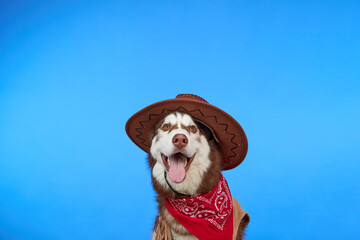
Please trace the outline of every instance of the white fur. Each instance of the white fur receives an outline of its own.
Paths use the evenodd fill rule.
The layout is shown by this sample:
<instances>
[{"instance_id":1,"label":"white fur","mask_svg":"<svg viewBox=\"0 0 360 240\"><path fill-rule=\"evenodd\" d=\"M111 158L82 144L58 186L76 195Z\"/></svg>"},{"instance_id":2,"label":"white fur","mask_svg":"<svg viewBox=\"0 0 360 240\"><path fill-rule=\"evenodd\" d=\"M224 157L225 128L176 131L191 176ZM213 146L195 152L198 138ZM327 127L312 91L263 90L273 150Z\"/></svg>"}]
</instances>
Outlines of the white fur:
<instances>
[{"instance_id":1,"label":"white fur","mask_svg":"<svg viewBox=\"0 0 360 240\"><path fill-rule=\"evenodd\" d=\"M161 125L157 135L158 136L154 136L150 150L151 155L157 161L152 171L153 176L164 188L168 188L167 184L164 177L164 172L166 170L161 157L161 153L168 156L180 151L173 145L172 140L176 134L184 134L188 139L188 143L180 152L189 157L191 157L196 154L187 172L184 180L180 183L172 182L170 178L167 178L172 187L177 191L187 194L195 195L202 180L203 175L209 167L211 162L209 158L210 148L206 138L202 134L201 136L199 130L195 133L189 133L187 130L183 129L181 125L187 126L196 125L190 115L176 112L166 116L163 124L170 124L179 127L170 132L161 130Z\"/></svg>"},{"instance_id":2,"label":"white fur","mask_svg":"<svg viewBox=\"0 0 360 240\"><path fill-rule=\"evenodd\" d=\"M206 138L202 135L201 136L199 130L195 133L190 133L181 126L187 126L196 125L192 118L187 114L175 112L166 117L163 124L170 124L179 127L170 132L161 130L162 125L158 131L157 136L154 136L150 150L151 155L156 161L152 171L152 174L156 181L165 188L169 188L164 177L164 172L166 170L161 157L161 153L166 156L170 156L175 153L179 152L172 142L173 137L177 134L184 134L188 140L188 144L179 151L188 157L192 157L195 153L195 156L187 172L184 180L180 183L172 182L170 178L167 178L172 187L177 191L185 194L194 195L196 194L202 180L204 174L208 169L211 163L209 158L210 148ZM182 225L174 225L175 229L171 229L173 238L177 240L196 240L197 238L193 236L177 234L177 232L188 232ZM165 209L164 216L167 222L171 222L174 220L170 213ZM151 239L155 239L156 234L154 231Z\"/></svg>"}]
</instances>

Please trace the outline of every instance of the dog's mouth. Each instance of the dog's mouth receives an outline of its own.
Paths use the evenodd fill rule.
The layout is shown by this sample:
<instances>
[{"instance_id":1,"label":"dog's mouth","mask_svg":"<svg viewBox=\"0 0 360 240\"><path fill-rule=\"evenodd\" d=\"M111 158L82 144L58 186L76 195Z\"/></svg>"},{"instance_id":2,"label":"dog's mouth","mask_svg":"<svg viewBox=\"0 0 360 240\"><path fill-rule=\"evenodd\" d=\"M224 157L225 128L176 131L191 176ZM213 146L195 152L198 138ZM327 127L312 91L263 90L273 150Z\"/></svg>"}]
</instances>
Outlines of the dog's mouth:
<instances>
[{"instance_id":1,"label":"dog's mouth","mask_svg":"<svg viewBox=\"0 0 360 240\"><path fill-rule=\"evenodd\" d=\"M186 172L189 168L195 156L195 154L191 157L187 157L187 156L179 152L168 157L161 153L162 160L165 167L169 174L170 180L176 183L180 183L185 179L186 173Z\"/></svg>"}]
</instances>

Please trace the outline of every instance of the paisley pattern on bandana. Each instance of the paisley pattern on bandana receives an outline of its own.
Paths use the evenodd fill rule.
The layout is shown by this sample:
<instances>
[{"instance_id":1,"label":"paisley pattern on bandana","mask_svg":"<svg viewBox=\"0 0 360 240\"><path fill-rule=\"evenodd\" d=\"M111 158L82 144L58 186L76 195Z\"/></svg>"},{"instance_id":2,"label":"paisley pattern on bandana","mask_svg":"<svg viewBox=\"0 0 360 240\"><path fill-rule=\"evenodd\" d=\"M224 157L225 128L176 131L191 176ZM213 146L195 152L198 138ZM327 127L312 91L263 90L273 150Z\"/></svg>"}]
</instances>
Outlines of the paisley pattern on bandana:
<instances>
[{"instance_id":1,"label":"paisley pattern on bandana","mask_svg":"<svg viewBox=\"0 0 360 240\"><path fill-rule=\"evenodd\" d=\"M220 181L218 185L210 192L206 194L194 197L188 197L176 199L174 198L170 199L170 198L167 199L172 208L178 212L186 216L197 219L201 219L205 220L211 224L220 231L223 231L225 225L228 219L232 212L232 197L228 186L225 178L221 175Z\"/></svg>"}]
</instances>

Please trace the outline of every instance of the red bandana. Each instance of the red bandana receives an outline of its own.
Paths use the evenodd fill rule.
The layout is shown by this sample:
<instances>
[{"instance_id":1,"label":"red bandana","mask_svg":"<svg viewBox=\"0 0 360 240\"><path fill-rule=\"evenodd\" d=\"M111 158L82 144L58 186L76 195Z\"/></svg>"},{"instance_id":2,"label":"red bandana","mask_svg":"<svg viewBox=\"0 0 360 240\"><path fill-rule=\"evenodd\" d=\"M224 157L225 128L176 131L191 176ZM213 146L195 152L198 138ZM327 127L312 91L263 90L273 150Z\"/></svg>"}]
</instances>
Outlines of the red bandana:
<instances>
[{"instance_id":1,"label":"red bandana","mask_svg":"<svg viewBox=\"0 0 360 240\"><path fill-rule=\"evenodd\" d=\"M225 178L221 175L220 182L211 192L195 197L173 198L166 198L166 208L174 218L196 237L200 240L214 240L218 239L227 240L231 240L233 235L233 212L232 197Z\"/></svg>"}]
</instances>

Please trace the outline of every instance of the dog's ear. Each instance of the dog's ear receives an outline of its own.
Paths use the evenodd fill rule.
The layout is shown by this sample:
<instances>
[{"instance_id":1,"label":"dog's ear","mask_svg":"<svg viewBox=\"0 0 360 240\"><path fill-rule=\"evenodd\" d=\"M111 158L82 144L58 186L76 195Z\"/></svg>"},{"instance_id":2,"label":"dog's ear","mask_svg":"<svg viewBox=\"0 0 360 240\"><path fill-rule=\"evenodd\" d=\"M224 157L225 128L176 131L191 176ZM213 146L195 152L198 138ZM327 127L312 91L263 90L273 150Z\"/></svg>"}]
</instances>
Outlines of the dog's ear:
<instances>
[{"instance_id":1,"label":"dog's ear","mask_svg":"<svg viewBox=\"0 0 360 240\"><path fill-rule=\"evenodd\" d=\"M204 135L205 135L208 141L213 141L217 147L218 145L219 147L219 141L218 141L216 136L213 130L205 124L197 120L195 120L195 122L198 127L203 134Z\"/></svg>"}]
</instances>

